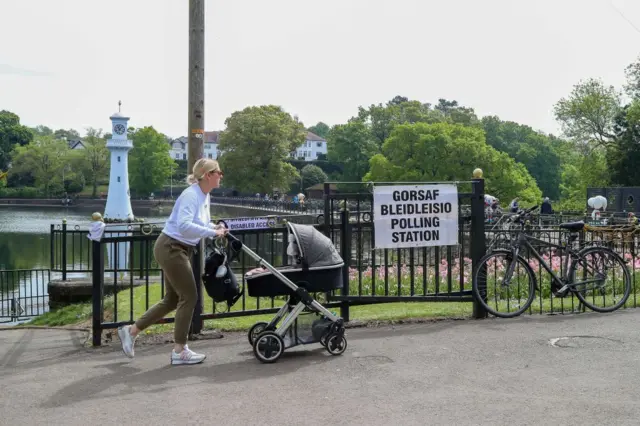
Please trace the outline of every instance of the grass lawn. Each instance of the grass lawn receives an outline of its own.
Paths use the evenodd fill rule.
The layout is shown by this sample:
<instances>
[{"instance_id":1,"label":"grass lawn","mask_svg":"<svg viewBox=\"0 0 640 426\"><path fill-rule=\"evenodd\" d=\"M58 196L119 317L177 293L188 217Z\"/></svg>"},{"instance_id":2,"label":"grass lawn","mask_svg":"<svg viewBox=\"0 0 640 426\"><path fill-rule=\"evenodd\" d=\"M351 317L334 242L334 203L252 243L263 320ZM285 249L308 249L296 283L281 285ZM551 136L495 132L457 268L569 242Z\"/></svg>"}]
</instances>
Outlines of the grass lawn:
<instances>
[{"instance_id":1,"label":"grass lawn","mask_svg":"<svg viewBox=\"0 0 640 426\"><path fill-rule=\"evenodd\" d=\"M453 318L470 317L472 312L472 304L459 302L418 302L414 303L394 303L358 306L350 307L350 320L371 321L402 320L412 318ZM147 308L161 299L161 288L159 284L150 284L148 294L144 286L134 288L132 298L129 290L118 292L116 307L113 296L106 297L104 304L104 321L130 321L137 318L144 313ZM92 305L89 303L68 306L39 316L25 325L50 326L73 326L91 327ZM222 318L205 321L205 329L214 329L224 331L245 331L257 322L270 320L275 314L257 315ZM238 301L232 308L232 312L247 310L262 309L282 306L284 300L276 299L262 298L247 297ZM159 324L151 327L144 332L151 333L163 333L173 330L173 324ZM213 313L213 302L205 293L204 313ZM219 304L217 312L226 311L226 305ZM130 316L133 309L133 318Z\"/></svg>"},{"instance_id":2,"label":"grass lawn","mask_svg":"<svg viewBox=\"0 0 640 426\"><path fill-rule=\"evenodd\" d=\"M93 192L93 187L91 184L87 184L83 189L78 195L81 196L92 196ZM98 185L97 188L97 196L100 196L101 193L105 193L105 195L108 191L108 185Z\"/></svg>"},{"instance_id":3,"label":"grass lawn","mask_svg":"<svg viewBox=\"0 0 640 426\"><path fill-rule=\"evenodd\" d=\"M407 303L392 303L357 306L352 306L350 310L351 320L366 321L387 321L423 318L471 318L472 310L472 303L456 302L409 302ZM143 286L135 288L132 295L130 290L121 291L117 297L117 307L112 296L105 298L104 307L104 318L105 322L116 321L132 321L142 315L148 308L162 298L160 284L150 284L148 290ZM68 306L42 315L23 325L52 326L67 326L71 325L91 328L92 305L89 303ZM205 329L214 329L222 331L245 331L257 322L270 320L275 314L264 314L213 319L205 321ZM541 299L537 296L527 314L550 313L565 313L578 312L579 301L574 296L563 299ZM247 297L239 300L231 310L233 312L247 311L282 306L284 299L255 298ZM169 332L173 330L173 324L158 324L144 331L148 334ZM205 293L204 313L213 313L213 302ZM624 308L633 308L636 304L637 296L632 293ZM220 304L216 312L226 312L226 305Z\"/></svg>"}]
</instances>

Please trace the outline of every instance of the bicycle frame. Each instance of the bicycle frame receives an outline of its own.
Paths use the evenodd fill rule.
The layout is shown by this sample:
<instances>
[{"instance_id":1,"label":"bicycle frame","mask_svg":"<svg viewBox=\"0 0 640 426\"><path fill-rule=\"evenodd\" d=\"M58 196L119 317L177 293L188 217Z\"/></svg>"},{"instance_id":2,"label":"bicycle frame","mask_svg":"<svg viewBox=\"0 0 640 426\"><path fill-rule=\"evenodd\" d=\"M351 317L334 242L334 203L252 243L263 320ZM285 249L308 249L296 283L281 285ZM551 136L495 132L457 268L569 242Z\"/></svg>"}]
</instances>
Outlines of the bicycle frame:
<instances>
[{"instance_id":1,"label":"bicycle frame","mask_svg":"<svg viewBox=\"0 0 640 426\"><path fill-rule=\"evenodd\" d=\"M598 279L592 279L569 283L568 272L574 261L580 261L579 257L571 245L578 237L577 233L571 232L566 240L565 244L556 244L528 235L525 231L519 230L517 238L513 244L511 249L514 259L519 255L520 249L523 246L529 249L542 267L551 275L553 282L557 284L558 291L562 292L569 288L573 288L591 283L601 281ZM558 276L532 245L531 241L542 243L545 246L567 251L566 259L564 260L562 276ZM515 261L509 264L503 285L509 285L516 263ZM571 257L572 263L568 264Z\"/></svg>"},{"instance_id":2,"label":"bicycle frame","mask_svg":"<svg viewBox=\"0 0 640 426\"><path fill-rule=\"evenodd\" d=\"M529 249L533 256L539 263L551 276L554 282L558 284L558 287L562 287L568 279L567 275L569 268L569 258L575 258L576 253L570 245L579 237L574 233L570 234L565 244L555 244L529 235L525 232L519 229L517 238L512 244L511 249L514 259L518 256L522 247ZM532 245L531 241L541 243L545 246L567 251L567 255L562 268L563 272L560 277L556 274L539 253ZM505 285L509 284L514 269L517 262L514 261L509 264L505 277Z\"/></svg>"}]
</instances>

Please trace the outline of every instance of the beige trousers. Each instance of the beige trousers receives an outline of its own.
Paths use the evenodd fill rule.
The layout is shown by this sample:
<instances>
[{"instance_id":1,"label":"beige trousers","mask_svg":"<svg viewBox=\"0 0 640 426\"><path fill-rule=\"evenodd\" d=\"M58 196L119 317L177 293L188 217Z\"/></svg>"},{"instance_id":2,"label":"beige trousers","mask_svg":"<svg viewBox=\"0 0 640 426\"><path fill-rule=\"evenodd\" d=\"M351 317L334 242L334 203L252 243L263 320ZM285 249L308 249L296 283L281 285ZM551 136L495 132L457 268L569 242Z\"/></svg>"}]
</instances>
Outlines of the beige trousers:
<instances>
[{"instance_id":1,"label":"beige trousers","mask_svg":"<svg viewBox=\"0 0 640 426\"><path fill-rule=\"evenodd\" d=\"M152 307L136 321L136 325L139 330L143 330L163 318L169 313L176 309L175 319L174 338L175 344L187 344L188 335L195 306L197 302L197 290L191 264L191 258L196 248L184 244L162 233L156 241L154 249L154 256L164 273L165 281L165 295L163 299Z\"/></svg>"}]
</instances>

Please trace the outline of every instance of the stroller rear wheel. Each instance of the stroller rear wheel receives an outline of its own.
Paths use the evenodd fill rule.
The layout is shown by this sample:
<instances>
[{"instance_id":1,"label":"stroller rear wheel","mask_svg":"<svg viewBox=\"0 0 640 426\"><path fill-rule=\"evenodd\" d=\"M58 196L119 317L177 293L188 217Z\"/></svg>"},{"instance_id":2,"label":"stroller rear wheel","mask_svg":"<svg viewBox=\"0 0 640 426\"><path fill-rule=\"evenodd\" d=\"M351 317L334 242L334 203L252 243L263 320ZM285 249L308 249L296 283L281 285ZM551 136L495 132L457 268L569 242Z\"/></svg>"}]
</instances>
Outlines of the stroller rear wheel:
<instances>
[{"instance_id":1,"label":"stroller rear wheel","mask_svg":"<svg viewBox=\"0 0 640 426\"><path fill-rule=\"evenodd\" d=\"M275 363L284 352L285 346L283 339L279 335L272 331L264 331L257 336L253 344L253 351L257 359L264 363Z\"/></svg>"},{"instance_id":2,"label":"stroller rear wheel","mask_svg":"<svg viewBox=\"0 0 640 426\"><path fill-rule=\"evenodd\" d=\"M250 344L253 345L254 342L257 336L261 333L267 329L268 323L266 322L258 322L252 326L248 333L248 339Z\"/></svg>"},{"instance_id":3,"label":"stroller rear wheel","mask_svg":"<svg viewBox=\"0 0 640 426\"><path fill-rule=\"evenodd\" d=\"M343 354L347 348L347 342L346 337L342 334L337 333L333 333L326 337L326 348L329 353L335 356Z\"/></svg>"}]
</instances>

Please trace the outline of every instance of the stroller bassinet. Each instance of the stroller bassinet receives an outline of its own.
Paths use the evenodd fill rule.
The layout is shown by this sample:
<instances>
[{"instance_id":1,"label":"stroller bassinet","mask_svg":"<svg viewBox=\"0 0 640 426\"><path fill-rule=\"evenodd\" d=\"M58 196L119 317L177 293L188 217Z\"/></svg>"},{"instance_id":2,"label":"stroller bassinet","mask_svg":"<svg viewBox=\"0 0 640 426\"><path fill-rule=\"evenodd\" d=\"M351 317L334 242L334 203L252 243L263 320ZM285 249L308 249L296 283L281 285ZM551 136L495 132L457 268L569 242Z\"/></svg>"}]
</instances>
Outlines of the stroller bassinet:
<instances>
[{"instance_id":1,"label":"stroller bassinet","mask_svg":"<svg viewBox=\"0 0 640 426\"><path fill-rule=\"evenodd\" d=\"M288 223L290 233L287 251L293 265L289 267L275 268L254 252L242 244L238 239L227 233L225 237L259 263L258 266L265 268L269 272L246 273L246 287L250 297L263 297L288 296L288 300L279 310L270 322L259 322L253 325L247 334L255 355L263 363L274 363L286 349L301 344L305 345L317 342L321 343L331 355L341 355L346 350L347 344L345 333L344 320L336 314L329 311L309 294L316 292L327 292L341 288L343 261L336 251L331 240L318 231L313 226Z\"/></svg>"},{"instance_id":2,"label":"stroller bassinet","mask_svg":"<svg viewBox=\"0 0 640 426\"><path fill-rule=\"evenodd\" d=\"M320 292L329 292L333 290L342 288L343 282L342 276L343 260L336 250L332 241L313 226L287 223L290 233L288 252L293 265L275 269L300 287L306 289L309 293ZM293 291L269 270L264 272L245 276L249 297L271 297L292 295Z\"/></svg>"}]
</instances>

